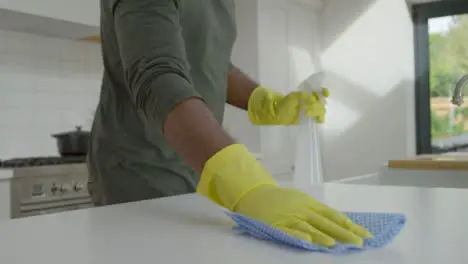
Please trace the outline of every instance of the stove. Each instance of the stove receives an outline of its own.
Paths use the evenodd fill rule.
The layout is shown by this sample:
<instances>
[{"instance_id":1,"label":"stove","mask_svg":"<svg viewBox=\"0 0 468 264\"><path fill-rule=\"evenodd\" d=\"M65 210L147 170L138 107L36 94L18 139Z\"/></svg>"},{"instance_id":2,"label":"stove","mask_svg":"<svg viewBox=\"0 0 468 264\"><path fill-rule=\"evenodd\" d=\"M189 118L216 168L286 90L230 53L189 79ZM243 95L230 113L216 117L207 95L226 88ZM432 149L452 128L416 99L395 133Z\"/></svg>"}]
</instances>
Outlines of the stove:
<instances>
[{"instance_id":1,"label":"stove","mask_svg":"<svg viewBox=\"0 0 468 264\"><path fill-rule=\"evenodd\" d=\"M88 175L85 156L75 156L71 157L31 157L6 160L0 162L0 169L12 170L11 188L10 192L11 198L11 218L18 218L73 210L92 207L92 203L86 187L87 185Z\"/></svg>"},{"instance_id":2,"label":"stove","mask_svg":"<svg viewBox=\"0 0 468 264\"><path fill-rule=\"evenodd\" d=\"M71 156L65 157L49 156L47 157L37 157L17 158L8 160L0 161L0 168L13 168L30 167L37 166L58 165L65 164L86 163L86 156Z\"/></svg>"}]
</instances>

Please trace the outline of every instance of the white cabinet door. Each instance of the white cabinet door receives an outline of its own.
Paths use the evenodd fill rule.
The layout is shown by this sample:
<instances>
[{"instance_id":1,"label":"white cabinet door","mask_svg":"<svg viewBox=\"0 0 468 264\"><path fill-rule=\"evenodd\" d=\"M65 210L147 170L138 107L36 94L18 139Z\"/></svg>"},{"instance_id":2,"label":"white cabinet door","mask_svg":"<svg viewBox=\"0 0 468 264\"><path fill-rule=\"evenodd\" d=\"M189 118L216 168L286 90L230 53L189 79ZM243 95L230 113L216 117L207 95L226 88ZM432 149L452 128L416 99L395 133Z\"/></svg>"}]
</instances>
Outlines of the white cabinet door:
<instances>
[{"instance_id":1,"label":"white cabinet door","mask_svg":"<svg viewBox=\"0 0 468 264\"><path fill-rule=\"evenodd\" d=\"M320 63L319 50L318 13L310 7L306 7L302 5L297 4L288 6L288 48L289 54L288 61L290 77L290 84L291 90L295 89L300 83L314 73L320 70L321 66ZM287 139L289 148L287 149L289 160L294 165L296 153L296 146L301 139L297 137L297 127L290 127L288 130L289 134Z\"/></svg>"},{"instance_id":2,"label":"white cabinet door","mask_svg":"<svg viewBox=\"0 0 468 264\"><path fill-rule=\"evenodd\" d=\"M306 6L291 1L287 2L278 0L259 0L259 73L260 81L265 85L284 93L290 92L305 78L317 70L318 65L318 41L316 31L316 22L317 14L315 10ZM265 165L275 176L284 175L291 177L294 165L296 140L295 135L295 128L289 127L276 126L274 127L262 127L261 134L261 146ZM282 178L280 180L293 180Z\"/></svg>"},{"instance_id":3,"label":"white cabinet door","mask_svg":"<svg viewBox=\"0 0 468 264\"><path fill-rule=\"evenodd\" d=\"M9 219L11 218L10 209L10 180L8 179L0 179L0 221Z\"/></svg>"},{"instance_id":4,"label":"white cabinet door","mask_svg":"<svg viewBox=\"0 0 468 264\"><path fill-rule=\"evenodd\" d=\"M307 8L297 4L288 6L288 43L290 74L290 84L292 88L296 87L311 74L317 72L320 68L319 47L318 20L318 16L313 9Z\"/></svg>"},{"instance_id":5,"label":"white cabinet door","mask_svg":"<svg viewBox=\"0 0 468 264\"><path fill-rule=\"evenodd\" d=\"M281 5L277 5L276 1L260 1L259 6L259 79L262 84L282 92L287 92L289 85L288 49L287 26L287 12ZM291 170L292 163L290 163L287 156L283 151L289 148L287 139L288 135L288 129L280 126L265 126L261 128L261 146L264 157L263 163L269 171L275 175L285 173Z\"/></svg>"},{"instance_id":6,"label":"white cabinet door","mask_svg":"<svg viewBox=\"0 0 468 264\"><path fill-rule=\"evenodd\" d=\"M258 14L257 11L257 2L254 0L236 0L237 37L232 54L232 62L245 73L253 79L258 79L258 31L256 26ZM261 153L260 138L260 127L251 124L246 111L227 105L224 116L223 127L239 142L245 144L250 151L256 153Z\"/></svg>"}]
</instances>

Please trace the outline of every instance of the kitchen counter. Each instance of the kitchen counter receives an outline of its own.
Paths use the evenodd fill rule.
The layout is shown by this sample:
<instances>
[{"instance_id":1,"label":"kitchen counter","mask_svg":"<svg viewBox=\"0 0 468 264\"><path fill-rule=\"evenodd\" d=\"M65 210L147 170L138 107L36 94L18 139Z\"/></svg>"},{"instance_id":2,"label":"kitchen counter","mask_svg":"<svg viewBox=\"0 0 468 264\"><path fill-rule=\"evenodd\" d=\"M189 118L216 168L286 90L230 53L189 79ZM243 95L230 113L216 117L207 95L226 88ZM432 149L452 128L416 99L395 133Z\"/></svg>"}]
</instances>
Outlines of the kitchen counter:
<instances>
[{"instance_id":1,"label":"kitchen counter","mask_svg":"<svg viewBox=\"0 0 468 264\"><path fill-rule=\"evenodd\" d=\"M13 171L12 169L4 168L0 168L0 181L10 180L13 176Z\"/></svg>"},{"instance_id":2,"label":"kitchen counter","mask_svg":"<svg viewBox=\"0 0 468 264\"><path fill-rule=\"evenodd\" d=\"M468 216L468 190L458 189L426 189L422 188L336 184L327 184L323 187L309 190L315 196L324 200L331 205L341 210L358 211L401 212L407 215L407 225L399 236L386 248L343 256L335 256L317 253L297 251L236 234L231 230L232 222L223 215L222 210L204 198L197 195L189 195L97 208L5 221L0 223L0 263L23 264L31 263L42 264L58 263L77 264L182 263L202 264L219 263L229 264L266 263L270 264L341 263L345 264L380 263L389 264L400 263L423 264L448 263L453 264L466 263L468 230L464 225Z\"/></svg>"},{"instance_id":3,"label":"kitchen counter","mask_svg":"<svg viewBox=\"0 0 468 264\"><path fill-rule=\"evenodd\" d=\"M450 152L439 154L421 155L404 159L398 159L390 160L388 163L382 164L377 172L370 174L341 179L335 182L351 184L379 185L402 186L408 186L428 188L445 188L468 189L468 152Z\"/></svg>"}]
</instances>

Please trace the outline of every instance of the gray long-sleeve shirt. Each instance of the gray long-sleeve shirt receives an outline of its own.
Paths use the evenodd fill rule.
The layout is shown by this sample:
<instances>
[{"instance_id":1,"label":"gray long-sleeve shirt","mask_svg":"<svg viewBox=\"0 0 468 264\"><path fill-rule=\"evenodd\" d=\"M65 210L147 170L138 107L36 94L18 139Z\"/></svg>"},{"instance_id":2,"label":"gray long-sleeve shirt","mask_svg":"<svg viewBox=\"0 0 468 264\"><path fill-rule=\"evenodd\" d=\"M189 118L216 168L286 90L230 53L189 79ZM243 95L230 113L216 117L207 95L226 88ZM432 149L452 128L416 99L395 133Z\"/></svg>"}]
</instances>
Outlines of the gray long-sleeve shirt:
<instances>
[{"instance_id":1,"label":"gray long-sleeve shirt","mask_svg":"<svg viewBox=\"0 0 468 264\"><path fill-rule=\"evenodd\" d=\"M194 192L199 177L174 151L168 144L162 134L162 127L169 112L178 104L191 97L202 98L218 120L222 122L226 98L227 75L231 68L230 59L232 49L236 36L236 30L233 0L101 0L101 33L104 70L100 98L92 128L92 134L88 159L88 164L91 180L99 183L110 204Z\"/></svg>"}]
</instances>

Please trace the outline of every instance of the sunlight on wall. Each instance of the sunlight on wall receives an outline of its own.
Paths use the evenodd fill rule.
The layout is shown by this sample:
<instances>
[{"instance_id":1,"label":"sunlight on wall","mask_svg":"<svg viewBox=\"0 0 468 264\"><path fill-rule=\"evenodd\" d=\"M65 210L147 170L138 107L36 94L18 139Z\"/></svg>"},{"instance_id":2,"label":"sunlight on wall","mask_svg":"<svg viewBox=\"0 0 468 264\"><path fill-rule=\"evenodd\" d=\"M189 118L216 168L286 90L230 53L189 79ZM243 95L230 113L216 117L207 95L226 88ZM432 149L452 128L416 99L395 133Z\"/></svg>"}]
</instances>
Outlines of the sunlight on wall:
<instances>
[{"instance_id":1,"label":"sunlight on wall","mask_svg":"<svg viewBox=\"0 0 468 264\"><path fill-rule=\"evenodd\" d=\"M395 39L412 38L411 32L397 30L406 26L410 27L407 20L399 20L395 19L391 16L382 16L389 10L393 10L397 8L407 8L399 5L405 5L404 1L400 1L380 0L371 6L356 19L322 54L322 59L325 69L332 68L334 72L343 76L359 87L379 97L383 97L389 93L399 82L405 73L412 72L406 68L414 65L404 66L402 70L401 56L386 56L383 53L384 50L395 51L401 51L401 55L407 50L407 42L403 41L395 41ZM378 79L374 76L378 74ZM355 67L358 63L359 67Z\"/></svg>"},{"instance_id":2,"label":"sunlight on wall","mask_svg":"<svg viewBox=\"0 0 468 264\"><path fill-rule=\"evenodd\" d=\"M323 127L324 133L328 136L334 137L340 135L353 126L357 122L361 119L362 115L358 110L352 109L341 102L333 99L333 94L331 94L331 97L327 99L327 112L326 121Z\"/></svg>"},{"instance_id":3,"label":"sunlight on wall","mask_svg":"<svg viewBox=\"0 0 468 264\"><path fill-rule=\"evenodd\" d=\"M328 136L332 136L339 135L349 128L353 126L353 124L359 120L362 115L357 111L346 106L345 104L333 99L333 87L327 87L332 92L331 98L327 99L327 115L328 119L324 125L324 130ZM302 81L306 79L312 74L320 70L316 65L320 65L319 62L314 62L309 52L304 48L290 45L289 50L291 70L291 75L293 87L297 87ZM296 134L296 130L290 133ZM330 84L330 80L326 82Z\"/></svg>"},{"instance_id":4,"label":"sunlight on wall","mask_svg":"<svg viewBox=\"0 0 468 264\"><path fill-rule=\"evenodd\" d=\"M304 48L295 46L289 46L289 53L291 74L291 79L290 81L292 85L291 89L295 89L300 83L311 75L319 70L316 66L316 63L313 62L312 57L309 51Z\"/></svg>"}]
</instances>

